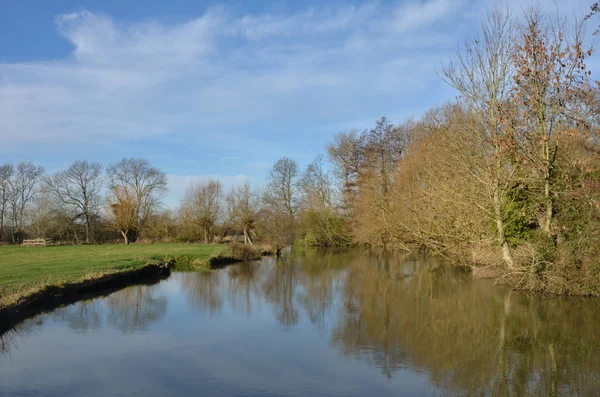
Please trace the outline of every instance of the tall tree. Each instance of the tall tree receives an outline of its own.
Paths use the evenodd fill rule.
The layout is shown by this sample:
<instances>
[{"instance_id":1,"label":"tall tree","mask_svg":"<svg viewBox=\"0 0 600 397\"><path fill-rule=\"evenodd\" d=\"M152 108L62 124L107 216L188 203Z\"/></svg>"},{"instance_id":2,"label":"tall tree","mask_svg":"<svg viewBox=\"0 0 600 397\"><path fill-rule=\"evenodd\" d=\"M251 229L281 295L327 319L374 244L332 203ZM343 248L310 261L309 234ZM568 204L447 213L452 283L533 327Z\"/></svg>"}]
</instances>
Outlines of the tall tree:
<instances>
[{"instance_id":1,"label":"tall tree","mask_svg":"<svg viewBox=\"0 0 600 397\"><path fill-rule=\"evenodd\" d=\"M296 215L299 203L298 180L298 168L296 162L290 158L284 157L276 162L270 172L268 178L268 182L263 197L264 206L261 219L264 229L264 233L267 239L273 246L277 254L280 254L283 248L288 245L294 242L296 230Z\"/></svg>"},{"instance_id":2,"label":"tall tree","mask_svg":"<svg viewBox=\"0 0 600 397\"><path fill-rule=\"evenodd\" d=\"M513 183L512 178L515 170L509 161L512 138L511 131L506 124L506 108L509 102L512 79L514 74L513 61L514 26L509 12L496 9L487 15L482 24L481 33L476 39L465 43L464 49L457 54L457 61L444 67L443 74L445 81L458 90L467 109L475 116L479 127L472 132L488 153L489 162L485 168L472 172L474 181L478 180L489 193L490 203L490 218L494 221L496 228L496 238L501 249L504 262L510 269L515 266L513 256L506 235L507 214L505 212L506 204L509 200Z\"/></svg>"},{"instance_id":3,"label":"tall tree","mask_svg":"<svg viewBox=\"0 0 600 397\"><path fill-rule=\"evenodd\" d=\"M284 157L275 163L269 174L267 187L265 193L265 200L269 206L276 210L285 212L290 220L294 221L299 202L298 189L298 167L295 161L286 157Z\"/></svg>"},{"instance_id":4,"label":"tall tree","mask_svg":"<svg viewBox=\"0 0 600 397\"><path fill-rule=\"evenodd\" d=\"M30 162L21 162L17 164L15 172L13 176L9 181L9 189L10 189L8 201L11 209L12 225L13 226L12 237L13 243L21 239L25 228L25 222L26 208L34 199L38 191L38 186L45 169L41 166L37 166Z\"/></svg>"},{"instance_id":5,"label":"tall tree","mask_svg":"<svg viewBox=\"0 0 600 397\"><path fill-rule=\"evenodd\" d=\"M50 177L46 177L46 183L50 191L59 202L67 206L75 208L77 212L77 216L83 218L85 229L85 242L90 244L90 233L91 221L99 209L100 199L100 191L103 185L102 174L102 166L98 163L83 161L76 161L67 170L56 173Z\"/></svg>"},{"instance_id":6,"label":"tall tree","mask_svg":"<svg viewBox=\"0 0 600 397\"><path fill-rule=\"evenodd\" d=\"M518 133L516 141L523 161L532 166L542 191L541 200L544 214L540 217L540 225L549 236L553 234L552 227L554 210L555 188L554 174L561 134L581 131L573 127L578 121L578 108L575 103L590 90L589 75L585 61L592 53L591 49L583 49L583 24L575 24L573 29L568 29L565 22L556 18L551 19L542 14L538 9L532 9L525 14L525 22L519 27L518 43L514 57L516 72L514 78L515 84L511 99L518 106L520 118L518 122Z\"/></svg>"},{"instance_id":7,"label":"tall tree","mask_svg":"<svg viewBox=\"0 0 600 397\"><path fill-rule=\"evenodd\" d=\"M140 230L144 225L149 216L158 209L167 190L167 182L165 174L153 166L145 159L126 158L107 168L110 192L108 197L113 217L113 224L121 234L126 244L136 241Z\"/></svg>"},{"instance_id":8,"label":"tall tree","mask_svg":"<svg viewBox=\"0 0 600 397\"><path fill-rule=\"evenodd\" d=\"M329 174L325 169L324 159L322 155L318 155L307 167L300 179L300 185L303 195L303 201L305 206L312 209L319 210L333 207L333 199L332 182Z\"/></svg>"},{"instance_id":9,"label":"tall tree","mask_svg":"<svg viewBox=\"0 0 600 397\"><path fill-rule=\"evenodd\" d=\"M359 139L355 131L347 133L339 133L334 136L334 142L327 146L328 155L334 166L334 175L341 181L342 189L342 207L345 215L352 216L354 205L358 191L358 179L361 160L361 152Z\"/></svg>"},{"instance_id":10,"label":"tall tree","mask_svg":"<svg viewBox=\"0 0 600 397\"><path fill-rule=\"evenodd\" d=\"M5 231L5 221L7 213L8 207L9 198L10 190L10 182L13 176L14 172L14 168L12 164L6 164L1 166L0 167L0 242L4 241Z\"/></svg>"},{"instance_id":11,"label":"tall tree","mask_svg":"<svg viewBox=\"0 0 600 397\"><path fill-rule=\"evenodd\" d=\"M200 228L204 236L204 242L208 245L212 236L212 229L222 213L222 197L223 195L221 182L217 180L210 180L205 182L201 182L191 185L187 190L184 198L181 203L181 208L184 221Z\"/></svg>"},{"instance_id":12,"label":"tall tree","mask_svg":"<svg viewBox=\"0 0 600 397\"><path fill-rule=\"evenodd\" d=\"M252 189L247 181L244 185L237 187L233 187L227 195L228 221L233 225L242 229L245 243L252 245L261 209L261 204L259 195Z\"/></svg>"}]
</instances>

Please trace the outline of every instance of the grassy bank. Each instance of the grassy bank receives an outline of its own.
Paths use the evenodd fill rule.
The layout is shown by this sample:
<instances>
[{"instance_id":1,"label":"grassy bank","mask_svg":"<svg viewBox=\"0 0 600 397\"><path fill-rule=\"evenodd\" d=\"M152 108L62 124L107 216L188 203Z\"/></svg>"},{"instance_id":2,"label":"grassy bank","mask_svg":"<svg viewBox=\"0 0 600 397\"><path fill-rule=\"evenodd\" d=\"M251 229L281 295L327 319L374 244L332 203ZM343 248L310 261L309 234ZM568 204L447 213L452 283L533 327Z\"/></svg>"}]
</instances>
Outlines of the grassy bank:
<instances>
[{"instance_id":1,"label":"grassy bank","mask_svg":"<svg viewBox=\"0 0 600 397\"><path fill-rule=\"evenodd\" d=\"M149 264L163 263L173 260L189 264L209 263L209 259L223 250L222 246L187 244L138 244L132 245L61 246L53 247L34 247L0 246L0 308L16 303L23 298L41 290L46 287L67 285L112 274L138 270Z\"/></svg>"}]
</instances>

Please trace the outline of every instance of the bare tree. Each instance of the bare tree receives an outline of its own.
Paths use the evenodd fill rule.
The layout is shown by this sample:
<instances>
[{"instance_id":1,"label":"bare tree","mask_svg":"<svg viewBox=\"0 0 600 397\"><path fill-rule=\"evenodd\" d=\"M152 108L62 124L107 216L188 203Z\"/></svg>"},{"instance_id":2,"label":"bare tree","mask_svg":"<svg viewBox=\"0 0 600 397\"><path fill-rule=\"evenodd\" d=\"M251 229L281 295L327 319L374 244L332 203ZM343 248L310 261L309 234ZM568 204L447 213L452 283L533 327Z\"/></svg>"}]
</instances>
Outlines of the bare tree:
<instances>
[{"instance_id":1,"label":"bare tree","mask_svg":"<svg viewBox=\"0 0 600 397\"><path fill-rule=\"evenodd\" d=\"M149 215L158 209L167 190L167 182L165 174L153 166L145 159L126 158L107 168L110 192L108 197L113 217L113 224L123 237L126 244L136 241L140 230L145 223Z\"/></svg>"},{"instance_id":2,"label":"bare tree","mask_svg":"<svg viewBox=\"0 0 600 397\"><path fill-rule=\"evenodd\" d=\"M515 266L510 247L506 237L506 223L505 204L509 199L512 183L512 176L515 170L507 160L512 140L511 134L506 125L505 109L509 101L513 75L514 29L509 11L494 9L483 21L480 36L470 42L465 43L463 51L457 54L457 63L451 63L443 68L444 80L460 92L462 100L470 112L475 115L480 127L473 132L482 146L488 151L489 164L481 170L472 170L473 179L481 182L489 193L492 210L489 217L495 221L497 241L501 248L504 262L510 269Z\"/></svg>"},{"instance_id":3,"label":"bare tree","mask_svg":"<svg viewBox=\"0 0 600 397\"><path fill-rule=\"evenodd\" d=\"M318 155L307 167L304 173L300 179L300 185L303 195L303 201L305 206L312 209L319 210L333 207L333 193L332 188L333 184L329 174L324 168L324 158L322 155Z\"/></svg>"},{"instance_id":4,"label":"bare tree","mask_svg":"<svg viewBox=\"0 0 600 397\"><path fill-rule=\"evenodd\" d=\"M253 239L257 225L261 209L261 204L259 195L251 189L249 183L246 183L239 187L233 187L226 197L228 209L228 221L233 225L243 230L245 244L253 245Z\"/></svg>"},{"instance_id":5,"label":"bare tree","mask_svg":"<svg viewBox=\"0 0 600 397\"><path fill-rule=\"evenodd\" d=\"M329 172L326 170L323 155L318 155L307 167L300 180L300 186L302 193L302 226L304 233L303 237L306 244L315 245L347 245L350 239L345 219L341 216L335 187Z\"/></svg>"},{"instance_id":6,"label":"bare tree","mask_svg":"<svg viewBox=\"0 0 600 397\"><path fill-rule=\"evenodd\" d=\"M275 163L269 174L267 186L265 192L265 202L272 208L286 213L289 218L294 221L299 200L298 193L298 168L295 161L286 157L284 157Z\"/></svg>"},{"instance_id":7,"label":"bare tree","mask_svg":"<svg viewBox=\"0 0 600 397\"><path fill-rule=\"evenodd\" d=\"M334 166L334 175L341 181L342 189L342 193L343 207L345 214L351 216L353 213L353 207L358 191L358 180L361 158L360 142L355 131L348 133L339 133L334 136L334 142L327 146L328 155Z\"/></svg>"},{"instance_id":8,"label":"bare tree","mask_svg":"<svg viewBox=\"0 0 600 397\"><path fill-rule=\"evenodd\" d=\"M10 189L10 181L13 176L14 172L14 168L12 164L6 164L1 166L0 167L0 243L4 241L5 225L5 221L8 208Z\"/></svg>"},{"instance_id":9,"label":"bare tree","mask_svg":"<svg viewBox=\"0 0 600 397\"><path fill-rule=\"evenodd\" d=\"M184 220L184 222L188 222L202 230L204 237L204 241L207 245L211 240L213 227L221 215L222 211L222 185L220 181L216 180L210 180L205 182L201 182L191 185L187 190L184 198L181 203L181 209Z\"/></svg>"},{"instance_id":10,"label":"bare tree","mask_svg":"<svg viewBox=\"0 0 600 397\"><path fill-rule=\"evenodd\" d=\"M42 166L36 166L30 162L21 162L17 164L16 170L13 176L9 181L9 193L8 202L11 210L12 226L12 237L13 243L20 239L24 231L25 223L25 212L27 207L35 197L38 191L38 184L43 175L44 169Z\"/></svg>"},{"instance_id":11,"label":"bare tree","mask_svg":"<svg viewBox=\"0 0 600 397\"><path fill-rule=\"evenodd\" d=\"M85 225L85 242L90 244L90 227L93 216L97 213L100 202L100 191L103 185L102 174L102 166L98 163L91 163L87 161L77 161L64 171L58 172L52 176L46 178L46 183L50 191L61 204L77 209L77 217L82 217Z\"/></svg>"}]
</instances>

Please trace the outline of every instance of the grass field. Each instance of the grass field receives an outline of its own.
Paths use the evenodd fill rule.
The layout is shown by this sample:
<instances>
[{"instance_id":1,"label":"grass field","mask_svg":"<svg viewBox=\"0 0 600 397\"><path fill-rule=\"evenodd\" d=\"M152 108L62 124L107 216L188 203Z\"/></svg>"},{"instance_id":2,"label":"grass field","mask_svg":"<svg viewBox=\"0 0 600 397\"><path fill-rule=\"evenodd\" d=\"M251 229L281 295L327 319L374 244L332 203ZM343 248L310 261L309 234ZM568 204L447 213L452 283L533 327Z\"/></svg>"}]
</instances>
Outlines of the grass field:
<instances>
[{"instance_id":1,"label":"grass field","mask_svg":"<svg viewBox=\"0 0 600 397\"><path fill-rule=\"evenodd\" d=\"M105 274L137 269L149 263L157 263L172 259L187 263L206 260L222 248L218 246L191 244L164 243L166 244L97 245L41 247L0 246L0 307L16 302L20 298L38 290L47 285L62 285Z\"/></svg>"}]
</instances>

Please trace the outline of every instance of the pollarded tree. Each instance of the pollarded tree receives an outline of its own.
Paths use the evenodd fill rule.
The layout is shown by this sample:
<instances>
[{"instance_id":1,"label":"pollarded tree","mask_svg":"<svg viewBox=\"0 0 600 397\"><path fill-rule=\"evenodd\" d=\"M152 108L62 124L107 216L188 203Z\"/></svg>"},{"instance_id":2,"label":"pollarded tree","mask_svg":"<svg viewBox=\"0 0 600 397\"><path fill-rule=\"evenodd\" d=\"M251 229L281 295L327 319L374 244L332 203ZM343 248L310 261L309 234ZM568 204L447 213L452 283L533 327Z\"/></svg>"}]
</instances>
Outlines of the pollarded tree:
<instances>
[{"instance_id":1,"label":"pollarded tree","mask_svg":"<svg viewBox=\"0 0 600 397\"><path fill-rule=\"evenodd\" d=\"M234 226L241 228L243 231L245 244L253 245L253 239L256 234L255 230L257 226L262 206L261 205L260 196L250 188L249 182L243 185L238 187L233 187L226 197L228 212L228 222Z\"/></svg>"},{"instance_id":2,"label":"pollarded tree","mask_svg":"<svg viewBox=\"0 0 600 397\"><path fill-rule=\"evenodd\" d=\"M76 161L67 170L56 173L50 177L46 177L46 183L53 196L62 204L76 210L77 216L83 218L85 229L85 242L90 244L90 235L91 221L98 212L100 203L100 191L103 185L102 174L102 167L99 163L95 163L86 161Z\"/></svg>"},{"instance_id":3,"label":"pollarded tree","mask_svg":"<svg viewBox=\"0 0 600 397\"><path fill-rule=\"evenodd\" d=\"M212 229L222 213L222 185L220 181L216 180L208 180L210 181L195 183L189 187L181 203L181 209L184 222L192 225L193 227L198 228L202 231L204 237L204 241L207 245L211 241L212 233Z\"/></svg>"},{"instance_id":4,"label":"pollarded tree","mask_svg":"<svg viewBox=\"0 0 600 397\"><path fill-rule=\"evenodd\" d=\"M167 181L164 173L150 164L147 160L125 158L107 169L110 190L108 200L111 211L113 225L122 235L126 244L136 241L141 229L150 215L159 209L161 202L167 190Z\"/></svg>"}]
</instances>

